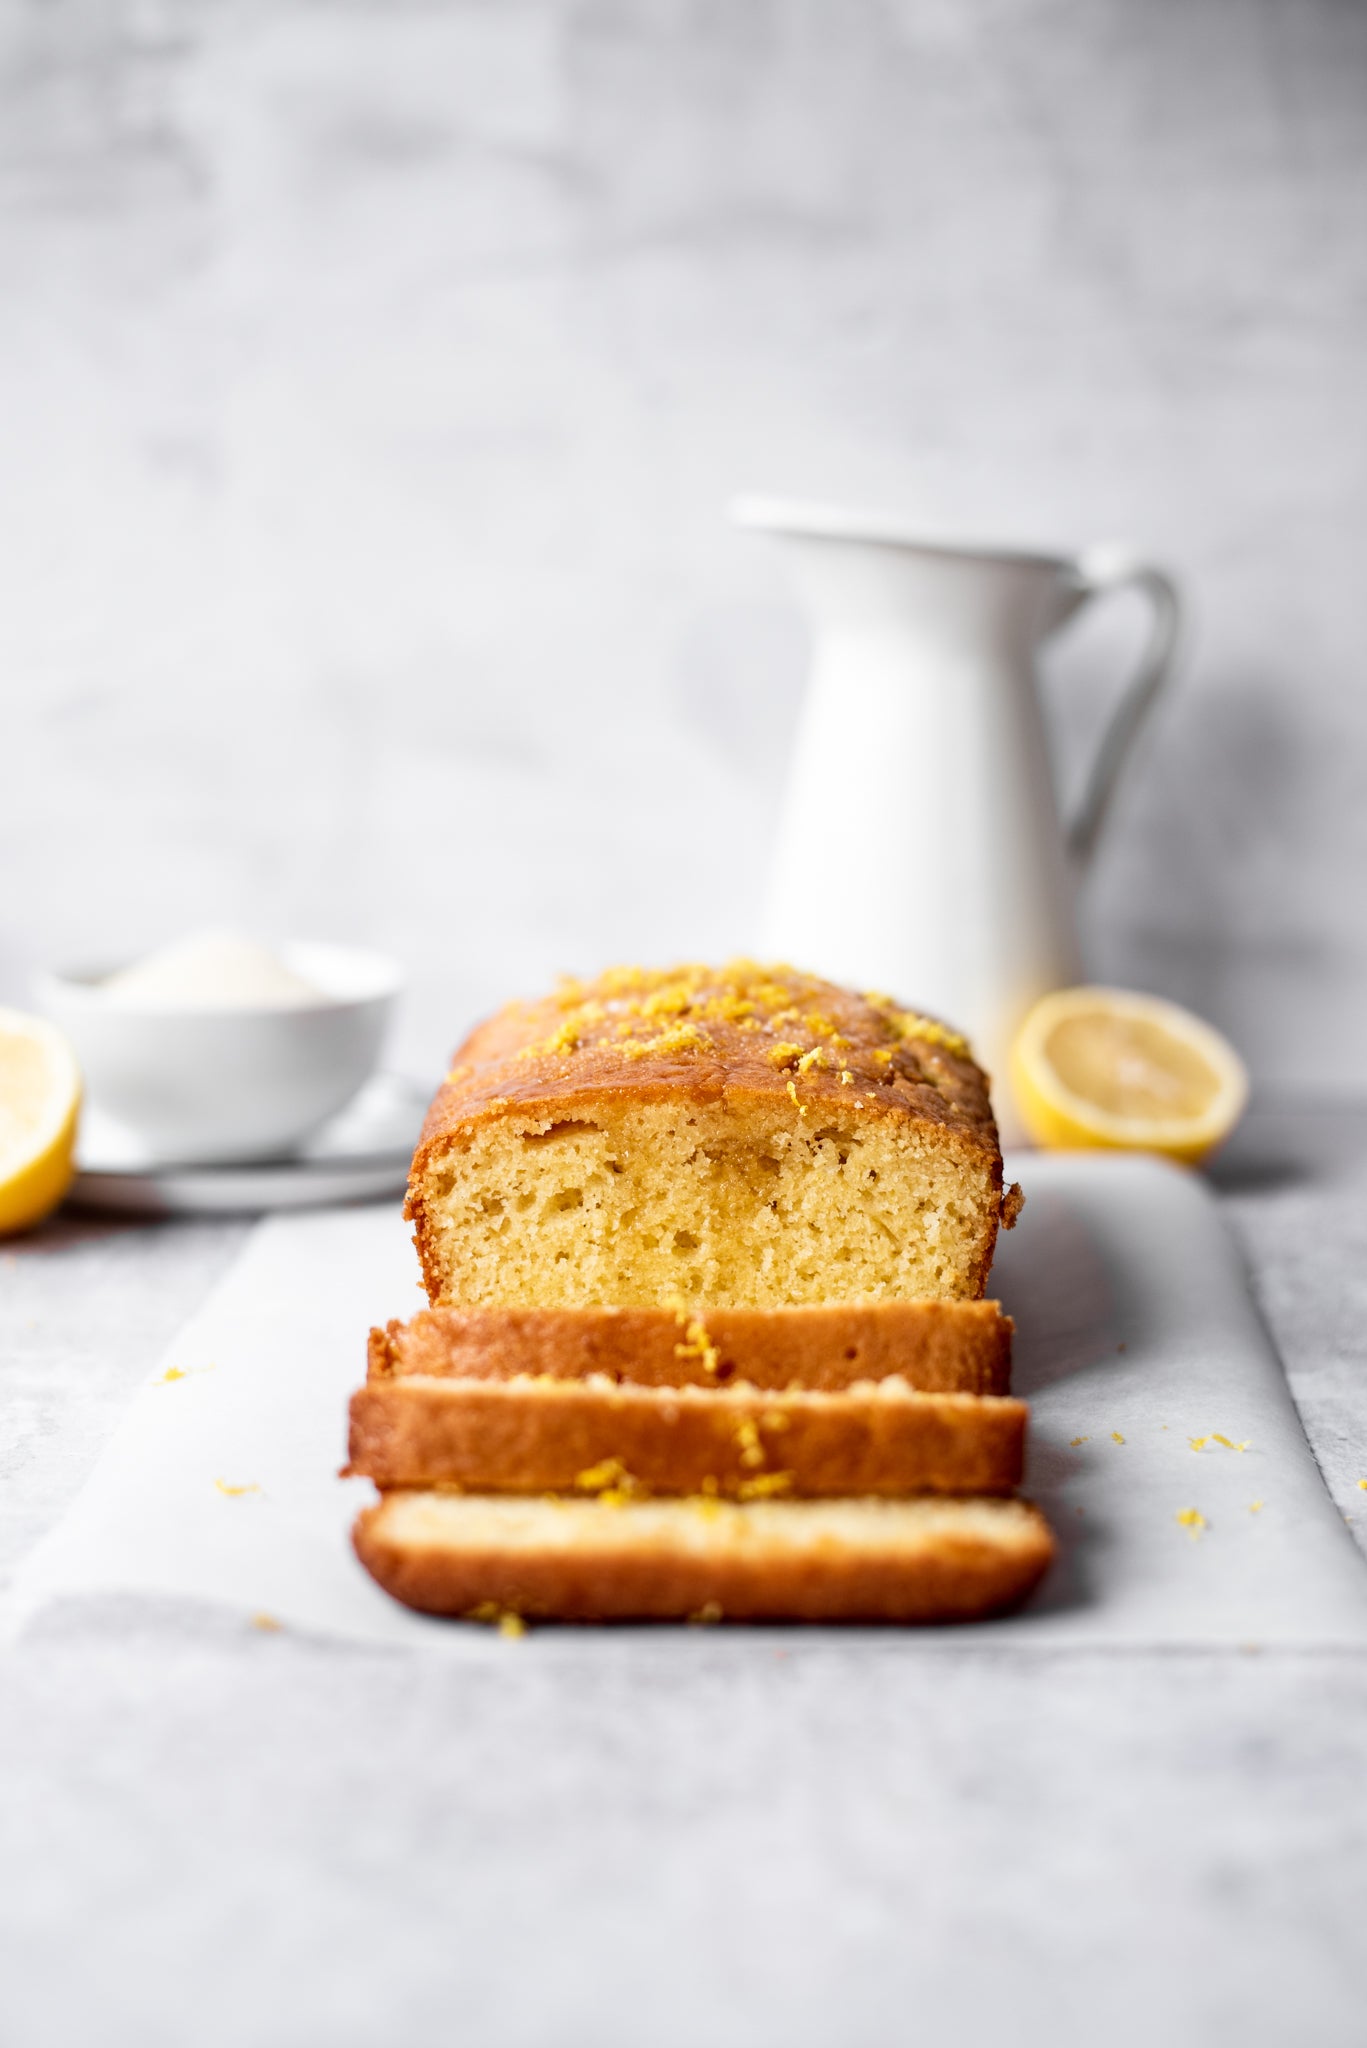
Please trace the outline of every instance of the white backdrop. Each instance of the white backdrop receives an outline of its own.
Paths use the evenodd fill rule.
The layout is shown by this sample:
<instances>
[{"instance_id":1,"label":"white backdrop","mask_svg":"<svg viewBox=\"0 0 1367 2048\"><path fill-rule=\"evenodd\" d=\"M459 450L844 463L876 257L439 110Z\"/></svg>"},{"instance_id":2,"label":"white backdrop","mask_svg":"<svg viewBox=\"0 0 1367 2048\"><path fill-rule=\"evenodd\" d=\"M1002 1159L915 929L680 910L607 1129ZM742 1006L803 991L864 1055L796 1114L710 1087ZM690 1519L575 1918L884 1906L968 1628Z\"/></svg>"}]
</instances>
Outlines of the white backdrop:
<instances>
[{"instance_id":1,"label":"white backdrop","mask_svg":"<svg viewBox=\"0 0 1367 2048\"><path fill-rule=\"evenodd\" d=\"M19 996L31 962L121 956L206 921L382 943L413 977L400 1057L431 1069L473 1012L564 967L749 947L801 679L805 639L775 558L722 517L738 488L845 500L1032 541L1133 540L1185 577L1199 612L1192 657L1126 788L1085 907L1091 970L1188 999L1232 1032L1265 1082L1367 1087L1365 478L1367 473L1367 8L1125 0L730 0L486 0L486 4L4 0L0 130L0 996ZM1060 658L1048 690L1066 783L1138 624L1120 604Z\"/></svg>"}]
</instances>

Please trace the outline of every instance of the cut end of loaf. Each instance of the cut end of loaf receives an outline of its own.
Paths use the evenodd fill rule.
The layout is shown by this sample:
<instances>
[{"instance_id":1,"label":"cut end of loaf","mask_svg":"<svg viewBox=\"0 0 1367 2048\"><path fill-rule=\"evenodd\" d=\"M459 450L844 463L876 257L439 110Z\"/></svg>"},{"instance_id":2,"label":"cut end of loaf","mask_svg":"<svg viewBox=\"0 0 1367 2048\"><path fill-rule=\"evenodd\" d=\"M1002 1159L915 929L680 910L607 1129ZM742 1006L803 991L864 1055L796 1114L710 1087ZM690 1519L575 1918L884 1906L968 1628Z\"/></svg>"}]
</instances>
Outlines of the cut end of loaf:
<instances>
[{"instance_id":1,"label":"cut end of loaf","mask_svg":"<svg viewBox=\"0 0 1367 2048\"><path fill-rule=\"evenodd\" d=\"M795 1115L787 1103L622 1102L604 1098L563 1117L513 1111L479 1124L420 1160L409 1201L430 1299L435 1303L548 1307L685 1303L761 1308L827 1302L973 1298L983 1292L996 1234L1000 1197L996 1157L940 1128L888 1116Z\"/></svg>"},{"instance_id":2,"label":"cut end of loaf","mask_svg":"<svg viewBox=\"0 0 1367 2048\"><path fill-rule=\"evenodd\" d=\"M921 1623L966 1621L1000 1613L1025 1599L1052 1561L1053 1541L1043 1517L1029 1503L1007 1500L674 1501L641 1501L609 1506L598 1500L488 1497L416 1491L390 1493L359 1517L353 1538L361 1561L386 1592L420 1611L453 1616L499 1612L549 1620L598 1621L711 1619Z\"/></svg>"}]
</instances>

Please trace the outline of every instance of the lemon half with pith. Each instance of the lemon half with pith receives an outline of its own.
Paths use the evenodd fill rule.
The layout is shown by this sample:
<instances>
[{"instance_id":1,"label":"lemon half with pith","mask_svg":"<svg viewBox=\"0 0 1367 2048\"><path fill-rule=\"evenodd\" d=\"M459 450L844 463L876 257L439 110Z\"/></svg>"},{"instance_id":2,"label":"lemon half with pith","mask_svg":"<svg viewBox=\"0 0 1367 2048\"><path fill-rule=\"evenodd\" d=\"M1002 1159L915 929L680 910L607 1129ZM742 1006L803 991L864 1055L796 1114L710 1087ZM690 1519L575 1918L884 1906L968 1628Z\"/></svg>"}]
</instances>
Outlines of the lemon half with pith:
<instances>
[{"instance_id":1,"label":"lemon half with pith","mask_svg":"<svg viewBox=\"0 0 1367 2048\"><path fill-rule=\"evenodd\" d=\"M1188 1164L1198 1163L1231 1133L1247 1102L1248 1076L1242 1060L1221 1034L1180 1006L1152 996L1104 987L1076 987L1055 992L1032 1007L1011 1048L1011 1078L1021 1116L1033 1141L1046 1149L1116 1149L1152 1151Z\"/></svg>"},{"instance_id":2,"label":"lemon half with pith","mask_svg":"<svg viewBox=\"0 0 1367 2048\"><path fill-rule=\"evenodd\" d=\"M74 1176L74 1149L81 1094L80 1076L74 1054L63 1035L42 1019L0 1008L0 1237L11 1235L41 1220L61 1201Z\"/></svg>"}]
</instances>

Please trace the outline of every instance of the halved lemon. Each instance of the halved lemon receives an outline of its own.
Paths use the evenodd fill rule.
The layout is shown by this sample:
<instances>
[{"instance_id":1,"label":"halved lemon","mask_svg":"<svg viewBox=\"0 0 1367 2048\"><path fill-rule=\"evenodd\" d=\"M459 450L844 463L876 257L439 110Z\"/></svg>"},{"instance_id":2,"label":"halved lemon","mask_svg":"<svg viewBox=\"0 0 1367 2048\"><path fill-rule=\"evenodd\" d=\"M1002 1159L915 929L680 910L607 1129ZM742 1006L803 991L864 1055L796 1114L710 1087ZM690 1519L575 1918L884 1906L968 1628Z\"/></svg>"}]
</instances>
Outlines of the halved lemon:
<instances>
[{"instance_id":1,"label":"halved lemon","mask_svg":"<svg viewBox=\"0 0 1367 2048\"><path fill-rule=\"evenodd\" d=\"M41 1019L0 1008L0 1237L16 1233L39 1221L60 1203L74 1176L74 1147L81 1092L80 1076L74 1054L62 1034Z\"/></svg>"},{"instance_id":2,"label":"halved lemon","mask_svg":"<svg viewBox=\"0 0 1367 2048\"><path fill-rule=\"evenodd\" d=\"M1219 1033L1180 1006L1148 995L1102 987L1077 987L1056 992L1036 1003L1020 1028L1012 1047L1011 1074L1020 1114L1034 1142L1047 1149L1107 1148L1155 1152L1189 1164L1199 1162L1231 1133L1246 1104L1249 1078L1240 1057Z\"/></svg>"}]
</instances>

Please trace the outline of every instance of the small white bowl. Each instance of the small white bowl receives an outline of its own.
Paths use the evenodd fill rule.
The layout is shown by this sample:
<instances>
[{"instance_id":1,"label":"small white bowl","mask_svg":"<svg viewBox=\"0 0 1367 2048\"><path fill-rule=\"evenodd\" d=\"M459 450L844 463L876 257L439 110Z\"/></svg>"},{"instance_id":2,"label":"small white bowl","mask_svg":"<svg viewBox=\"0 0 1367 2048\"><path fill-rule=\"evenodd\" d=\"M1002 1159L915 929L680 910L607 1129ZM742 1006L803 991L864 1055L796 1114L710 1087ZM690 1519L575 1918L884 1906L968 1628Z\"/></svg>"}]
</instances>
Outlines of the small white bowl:
<instances>
[{"instance_id":1,"label":"small white bowl","mask_svg":"<svg viewBox=\"0 0 1367 2048\"><path fill-rule=\"evenodd\" d=\"M394 962L370 950L323 943L295 943L277 949L284 965L325 992L318 1002L294 1007L168 1009L107 1000L99 984L117 969L46 973L38 978L36 994L45 1013L64 1030L74 1046L92 1107L124 1127L157 1163L176 1164L260 1161L281 1155L306 1138L355 1095L376 1067L402 976Z\"/></svg>"}]
</instances>

